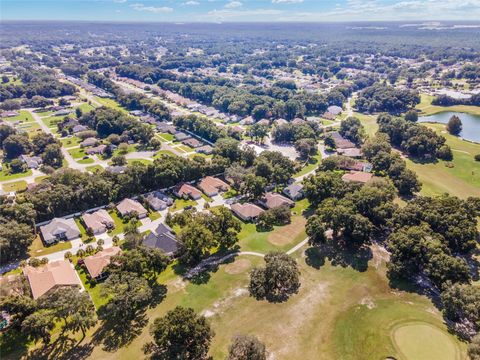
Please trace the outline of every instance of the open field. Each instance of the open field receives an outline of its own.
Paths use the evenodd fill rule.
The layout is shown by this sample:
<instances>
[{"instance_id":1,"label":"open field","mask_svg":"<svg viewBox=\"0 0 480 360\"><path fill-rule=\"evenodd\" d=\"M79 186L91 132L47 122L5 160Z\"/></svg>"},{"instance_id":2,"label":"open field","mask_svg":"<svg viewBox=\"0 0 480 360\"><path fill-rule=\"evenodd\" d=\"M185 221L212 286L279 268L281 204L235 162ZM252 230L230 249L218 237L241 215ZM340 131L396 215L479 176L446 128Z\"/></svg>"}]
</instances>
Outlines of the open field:
<instances>
[{"instance_id":1,"label":"open field","mask_svg":"<svg viewBox=\"0 0 480 360\"><path fill-rule=\"evenodd\" d=\"M128 111L123 108L118 102L112 99L106 98L102 98L95 96L95 100L102 104L104 106L108 107L121 111L125 113L128 113Z\"/></svg>"},{"instance_id":2,"label":"open field","mask_svg":"<svg viewBox=\"0 0 480 360\"><path fill-rule=\"evenodd\" d=\"M438 113L447 111L458 112L463 112L472 114L476 115L480 115L480 107L474 106L461 105L449 106L448 107L444 106L436 106L431 104L432 99L433 101L434 96L429 95L425 94L421 94L421 102L415 107L420 110L422 115L430 115Z\"/></svg>"},{"instance_id":3,"label":"open field","mask_svg":"<svg viewBox=\"0 0 480 360\"><path fill-rule=\"evenodd\" d=\"M447 139L447 143L452 149L454 158L450 163L452 167L447 167L448 163L444 161L439 161L436 163L430 163L422 164L413 162L407 158L407 166L417 173L423 185L421 194L428 195L438 195L447 192L453 195L463 198L470 196L480 196L480 163L474 160L474 155L480 153L480 144L478 144L462 140L445 132L445 125L441 124L430 124L424 123L424 125L429 127L440 133Z\"/></svg>"},{"instance_id":4,"label":"open field","mask_svg":"<svg viewBox=\"0 0 480 360\"><path fill-rule=\"evenodd\" d=\"M419 351L426 352L431 344L438 345L445 355L456 354L463 360L466 346L447 332L440 313L428 299L413 293L391 290L386 280L384 259L376 251L354 258L348 254L326 254L316 249L308 249L303 255L300 251L296 257L300 265L302 285L298 293L285 302L276 304L252 299L246 290L249 269L263 263L260 257L242 256L209 274L206 281L195 283L187 282L176 276L171 268L159 276L159 282L167 284L168 292L164 301L154 308L147 311L149 323L177 305L187 306L208 317L216 334L212 342L211 353L214 359L224 359L232 336L239 334L254 334L265 343L272 359L318 359L318 354L322 354L322 359L385 359L388 355L400 359L410 359L409 355L412 348L419 346ZM141 353L143 344L150 340L147 325L131 343L113 352L106 352L101 345L94 348L91 359L137 358ZM410 337L395 332L401 321L418 324L419 336L428 336L428 342L420 344ZM428 333L422 332L425 325L433 329ZM441 357L440 359L457 359L450 357ZM102 301L94 294L96 302Z\"/></svg>"}]
</instances>

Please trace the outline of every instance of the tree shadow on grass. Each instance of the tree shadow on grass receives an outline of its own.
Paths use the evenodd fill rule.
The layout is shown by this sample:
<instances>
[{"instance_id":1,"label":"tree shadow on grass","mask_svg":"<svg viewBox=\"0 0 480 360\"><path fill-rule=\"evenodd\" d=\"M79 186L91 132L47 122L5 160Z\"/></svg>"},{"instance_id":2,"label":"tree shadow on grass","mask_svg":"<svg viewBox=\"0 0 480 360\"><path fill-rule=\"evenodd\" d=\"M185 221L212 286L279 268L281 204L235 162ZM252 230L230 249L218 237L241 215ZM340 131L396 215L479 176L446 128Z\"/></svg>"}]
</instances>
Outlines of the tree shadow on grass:
<instances>
[{"instance_id":1,"label":"tree shadow on grass","mask_svg":"<svg viewBox=\"0 0 480 360\"><path fill-rule=\"evenodd\" d=\"M150 286L152 290L152 298L149 304L149 307L152 308L156 306L164 300L167 294L167 286L163 284L158 284L155 278L154 282L155 281L154 283L150 284Z\"/></svg>"},{"instance_id":2,"label":"tree shadow on grass","mask_svg":"<svg viewBox=\"0 0 480 360\"><path fill-rule=\"evenodd\" d=\"M308 248L305 252L307 265L311 266L318 269L325 265L326 260L329 260L333 266L350 267L360 272L366 271L368 267L368 261L373 257L371 249L367 246L355 247L342 247L338 245L324 244L317 246Z\"/></svg>"},{"instance_id":3,"label":"tree shadow on grass","mask_svg":"<svg viewBox=\"0 0 480 360\"><path fill-rule=\"evenodd\" d=\"M141 311L136 314L134 318L130 320L126 319L119 320L117 319L106 319L102 325L93 335L92 341L91 343L96 346L103 344L103 350L109 352L113 352L124 346L130 344L136 337L140 335L144 327L147 325L148 321L144 311Z\"/></svg>"},{"instance_id":4,"label":"tree shadow on grass","mask_svg":"<svg viewBox=\"0 0 480 360\"><path fill-rule=\"evenodd\" d=\"M40 348L34 350L28 354L27 359L41 359L82 360L88 358L91 354L93 350L92 344L82 344L75 339L68 336L62 333L55 341Z\"/></svg>"}]
</instances>

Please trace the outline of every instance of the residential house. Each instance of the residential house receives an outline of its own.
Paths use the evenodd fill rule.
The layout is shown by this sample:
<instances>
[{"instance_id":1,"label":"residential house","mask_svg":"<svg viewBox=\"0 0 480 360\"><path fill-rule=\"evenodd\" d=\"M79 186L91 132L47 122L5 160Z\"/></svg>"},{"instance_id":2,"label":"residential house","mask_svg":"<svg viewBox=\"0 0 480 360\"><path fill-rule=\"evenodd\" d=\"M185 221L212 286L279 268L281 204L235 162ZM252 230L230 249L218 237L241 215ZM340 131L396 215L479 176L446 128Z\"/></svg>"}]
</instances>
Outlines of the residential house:
<instances>
[{"instance_id":1,"label":"residential house","mask_svg":"<svg viewBox=\"0 0 480 360\"><path fill-rule=\"evenodd\" d=\"M124 173L126 171L127 167L125 166L109 166L105 168L106 171L111 173L120 174Z\"/></svg>"},{"instance_id":2,"label":"residential house","mask_svg":"<svg viewBox=\"0 0 480 360\"><path fill-rule=\"evenodd\" d=\"M145 199L149 205L153 210L158 211L165 210L169 205L163 198L159 197L156 196L155 193L150 193L149 195L145 197ZM173 201L169 204L172 205Z\"/></svg>"},{"instance_id":3,"label":"residential house","mask_svg":"<svg viewBox=\"0 0 480 360\"><path fill-rule=\"evenodd\" d=\"M372 177L373 175L370 173L362 172L352 171L348 173L346 173L342 176L342 180L345 182L365 183L369 181Z\"/></svg>"},{"instance_id":4,"label":"residential house","mask_svg":"<svg viewBox=\"0 0 480 360\"><path fill-rule=\"evenodd\" d=\"M157 121L157 130L160 132L165 133L169 133L173 135L177 133L178 131L174 125L168 124L164 122L160 122L159 124Z\"/></svg>"},{"instance_id":5,"label":"residential house","mask_svg":"<svg viewBox=\"0 0 480 360\"><path fill-rule=\"evenodd\" d=\"M80 143L80 147L88 147L97 145L98 141L97 139L93 137L88 137L90 138L87 138Z\"/></svg>"},{"instance_id":6,"label":"residential house","mask_svg":"<svg viewBox=\"0 0 480 360\"><path fill-rule=\"evenodd\" d=\"M288 124L288 121L282 118L281 118L274 120L274 124L277 126L280 126Z\"/></svg>"},{"instance_id":7,"label":"residential house","mask_svg":"<svg viewBox=\"0 0 480 360\"><path fill-rule=\"evenodd\" d=\"M208 155L213 153L213 147L209 145L203 145L205 146L201 146L195 149L196 152Z\"/></svg>"},{"instance_id":8,"label":"residential house","mask_svg":"<svg viewBox=\"0 0 480 360\"><path fill-rule=\"evenodd\" d=\"M80 125L76 125L72 128L72 132L75 133L77 133L82 132L88 130L88 127L87 127L83 125L79 124Z\"/></svg>"},{"instance_id":9,"label":"residential house","mask_svg":"<svg viewBox=\"0 0 480 360\"><path fill-rule=\"evenodd\" d=\"M132 199L126 198L120 202L116 207L122 217L125 216L135 213L138 215L138 218L143 218L147 216L148 212L138 201Z\"/></svg>"},{"instance_id":10,"label":"residential house","mask_svg":"<svg viewBox=\"0 0 480 360\"><path fill-rule=\"evenodd\" d=\"M271 192L267 192L259 201L260 204L268 209L271 209L283 206L293 207L295 205L294 201L293 201L286 197L280 194Z\"/></svg>"},{"instance_id":11,"label":"residential house","mask_svg":"<svg viewBox=\"0 0 480 360\"><path fill-rule=\"evenodd\" d=\"M261 125L268 126L270 123L268 119L263 119L259 120L256 124Z\"/></svg>"},{"instance_id":12,"label":"residential house","mask_svg":"<svg viewBox=\"0 0 480 360\"><path fill-rule=\"evenodd\" d=\"M160 223L157 228L150 233L145 237L143 241L143 245L150 248L157 248L163 251L168 255L174 255L177 251L179 247L179 244L174 233L171 228L166 225L167 224Z\"/></svg>"},{"instance_id":13,"label":"residential house","mask_svg":"<svg viewBox=\"0 0 480 360\"><path fill-rule=\"evenodd\" d=\"M328 112L324 112L326 113L323 113L321 117L328 120L334 120L336 117L337 116L333 114Z\"/></svg>"},{"instance_id":14,"label":"residential house","mask_svg":"<svg viewBox=\"0 0 480 360\"><path fill-rule=\"evenodd\" d=\"M255 120L251 117L253 116L249 116L240 121L240 124L243 125L251 125L255 123Z\"/></svg>"},{"instance_id":15,"label":"residential house","mask_svg":"<svg viewBox=\"0 0 480 360\"><path fill-rule=\"evenodd\" d=\"M294 125L300 125L306 123L306 121L300 118L295 118L291 123Z\"/></svg>"},{"instance_id":16,"label":"residential house","mask_svg":"<svg viewBox=\"0 0 480 360\"><path fill-rule=\"evenodd\" d=\"M198 189L191 185L186 183L182 183L174 192L174 194L178 197L187 198L189 197L194 200L197 200L201 198L201 193Z\"/></svg>"},{"instance_id":17,"label":"residential house","mask_svg":"<svg viewBox=\"0 0 480 360\"><path fill-rule=\"evenodd\" d=\"M85 151L86 153L86 154L90 155L99 154L103 154L105 151L108 145L102 144L95 147L90 148Z\"/></svg>"},{"instance_id":18,"label":"residential house","mask_svg":"<svg viewBox=\"0 0 480 360\"><path fill-rule=\"evenodd\" d=\"M82 287L80 280L71 263L65 260L58 260L36 268L28 265L24 267L23 272L27 279L34 299L37 299L46 294L53 289L66 286L75 287L81 289Z\"/></svg>"},{"instance_id":19,"label":"residential house","mask_svg":"<svg viewBox=\"0 0 480 360\"><path fill-rule=\"evenodd\" d=\"M71 113L73 111L70 109L64 109L57 111L52 115L55 116L65 116Z\"/></svg>"},{"instance_id":20,"label":"residential house","mask_svg":"<svg viewBox=\"0 0 480 360\"><path fill-rule=\"evenodd\" d=\"M231 205L231 210L241 219L245 221L255 221L258 217L260 214L264 212L265 211L258 206L250 203L239 204L241 203L236 203Z\"/></svg>"},{"instance_id":21,"label":"residential house","mask_svg":"<svg viewBox=\"0 0 480 360\"><path fill-rule=\"evenodd\" d=\"M140 116L144 115L143 111L139 110L132 110L134 111L130 111L130 114L134 116Z\"/></svg>"},{"instance_id":22,"label":"residential house","mask_svg":"<svg viewBox=\"0 0 480 360\"><path fill-rule=\"evenodd\" d=\"M108 212L104 209L100 209L92 213L86 213L81 217L84 223L86 228L91 230L94 234L98 234L103 233L109 229L113 229L115 225L114 221Z\"/></svg>"},{"instance_id":23,"label":"residential house","mask_svg":"<svg viewBox=\"0 0 480 360\"><path fill-rule=\"evenodd\" d=\"M93 255L87 257L83 259L83 264L85 265L87 272L91 279L98 281L106 277L105 269L110 263L112 257L120 253L121 249L116 246L114 246L103 250Z\"/></svg>"},{"instance_id":24,"label":"residential house","mask_svg":"<svg viewBox=\"0 0 480 360\"><path fill-rule=\"evenodd\" d=\"M177 132L174 136L176 141L182 141L187 139L191 137L191 136L185 133L181 132Z\"/></svg>"},{"instance_id":25,"label":"residential house","mask_svg":"<svg viewBox=\"0 0 480 360\"><path fill-rule=\"evenodd\" d=\"M337 149L337 153L340 155L341 155L352 158L358 158L362 157L362 152L360 148L359 148L353 147L355 148L347 148L341 149L343 148Z\"/></svg>"},{"instance_id":26,"label":"residential house","mask_svg":"<svg viewBox=\"0 0 480 360\"><path fill-rule=\"evenodd\" d=\"M284 188L283 192L286 196L295 201L298 200L302 199L304 197L303 186L302 184L298 183L294 183Z\"/></svg>"},{"instance_id":27,"label":"residential house","mask_svg":"<svg viewBox=\"0 0 480 360\"><path fill-rule=\"evenodd\" d=\"M231 188L228 184L221 180L217 178L210 176L206 176L208 177L203 178L198 185L198 186L206 195L210 197L215 196L219 194L219 192L223 192L227 191Z\"/></svg>"},{"instance_id":28,"label":"residential house","mask_svg":"<svg viewBox=\"0 0 480 360\"><path fill-rule=\"evenodd\" d=\"M343 109L342 108L338 106L332 105L327 108L327 112L333 114L333 115L337 115L341 114Z\"/></svg>"},{"instance_id":29,"label":"residential house","mask_svg":"<svg viewBox=\"0 0 480 360\"><path fill-rule=\"evenodd\" d=\"M54 218L47 224L40 227L40 231L42 235L44 242L48 244L51 244L57 241L64 241L71 240L80 236L80 231L78 227L73 218L68 219L60 218Z\"/></svg>"},{"instance_id":30,"label":"residential house","mask_svg":"<svg viewBox=\"0 0 480 360\"><path fill-rule=\"evenodd\" d=\"M183 144L193 148L197 148L202 146L202 142L194 138L189 138L182 141Z\"/></svg>"},{"instance_id":31,"label":"residential house","mask_svg":"<svg viewBox=\"0 0 480 360\"><path fill-rule=\"evenodd\" d=\"M332 132L330 135L334 141L336 146L336 149L340 149L355 148L355 144L349 140L344 138L339 132L335 131L336 132Z\"/></svg>"},{"instance_id":32,"label":"residential house","mask_svg":"<svg viewBox=\"0 0 480 360\"><path fill-rule=\"evenodd\" d=\"M0 115L2 118L13 117L18 116L19 114L19 112L15 111L3 111Z\"/></svg>"},{"instance_id":33,"label":"residential house","mask_svg":"<svg viewBox=\"0 0 480 360\"><path fill-rule=\"evenodd\" d=\"M37 169L42 165L43 161L41 157L37 156L35 156L21 155L20 157L21 161L22 161L26 164L28 168L33 169Z\"/></svg>"}]
</instances>

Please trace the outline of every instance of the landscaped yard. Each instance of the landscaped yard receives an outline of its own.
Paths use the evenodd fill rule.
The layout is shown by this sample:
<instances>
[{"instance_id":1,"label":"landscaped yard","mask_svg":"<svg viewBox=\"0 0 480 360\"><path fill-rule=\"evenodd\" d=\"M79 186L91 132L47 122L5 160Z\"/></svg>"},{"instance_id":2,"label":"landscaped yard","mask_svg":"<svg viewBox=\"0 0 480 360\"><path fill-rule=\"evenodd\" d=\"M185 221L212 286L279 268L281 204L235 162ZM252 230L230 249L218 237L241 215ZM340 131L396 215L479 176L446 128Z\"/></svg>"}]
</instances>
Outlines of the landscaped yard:
<instances>
[{"instance_id":1,"label":"landscaped yard","mask_svg":"<svg viewBox=\"0 0 480 360\"><path fill-rule=\"evenodd\" d=\"M2 185L3 191L7 193L13 191L21 191L26 189L27 187L27 182L24 180L19 180L21 181L17 181L8 183Z\"/></svg>"},{"instance_id":2,"label":"landscaped yard","mask_svg":"<svg viewBox=\"0 0 480 360\"><path fill-rule=\"evenodd\" d=\"M174 156L176 155L172 152L168 150L160 150L154 155L154 159L156 159L160 157L162 155L167 155Z\"/></svg>"},{"instance_id":3,"label":"landscaped yard","mask_svg":"<svg viewBox=\"0 0 480 360\"><path fill-rule=\"evenodd\" d=\"M21 110L17 112L20 114L14 117L9 117L2 119L9 122L21 121L19 122L33 122L34 120L33 116L28 111L24 110Z\"/></svg>"},{"instance_id":4,"label":"landscaped yard","mask_svg":"<svg viewBox=\"0 0 480 360\"><path fill-rule=\"evenodd\" d=\"M94 163L94 159L93 159L89 157L89 158L78 160L76 161L80 164L89 164Z\"/></svg>"},{"instance_id":5,"label":"landscaped yard","mask_svg":"<svg viewBox=\"0 0 480 360\"><path fill-rule=\"evenodd\" d=\"M71 249L71 241L59 242L50 246L44 246L44 245L40 238L40 235L37 235L29 249L29 255L33 257L40 257L56 252Z\"/></svg>"},{"instance_id":6,"label":"landscaped yard","mask_svg":"<svg viewBox=\"0 0 480 360\"><path fill-rule=\"evenodd\" d=\"M91 282L87 277L84 267L77 265L75 267L85 288L90 295L94 304L97 309L108 302L108 298L100 296L101 287L101 283Z\"/></svg>"},{"instance_id":7,"label":"landscaped yard","mask_svg":"<svg viewBox=\"0 0 480 360\"><path fill-rule=\"evenodd\" d=\"M116 211L109 211L110 216L111 216L114 221L115 227L114 229L108 232L108 233L110 236L114 236L119 234L123 232L123 229L124 225L123 221L118 215Z\"/></svg>"},{"instance_id":8,"label":"landscaped yard","mask_svg":"<svg viewBox=\"0 0 480 360\"><path fill-rule=\"evenodd\" d=\"M173 135L169 133L160 133L157 135L163 139L163 140L168 141L173 141L174 139L174 135Z\"/></svg>"},{"instance_id":9,"label":"landscaped yard","mask_svg":"<svg viewBox=\"0 0 480 360\"><path fill-rule=\"evenodd\" d=\"M3 167L3 168L0 172L0 181L12 180L22 178L28 176L32 175L32 171L33 170L29 169L25 172L21 173L9 174L7 168L6 170L6 165L4 162Z\"/></svg>"},{"instance_id":10,"label":"landscaped yard","mask_svg":"<svg viewBox=\"0 0 480 360\"><path fill-rule=\"evenodd\" d=\"M68 148L75 147L73 146L78 146L82 140L79 138L74 136L72 137L67 137L58 139L61 141L63 147Z\"/></svg>"},{"instance_id":11,"label":"landscaped yard","mask_svg":"<svg viewBox=\"0 0 480 360\"><path fill-rule=\"evenodd\" d=\"M61 122L63 120L64 116L49 116L51 117L42 118L42 120L46 126L47 126L52 129L57 129L57 123Z\"/></svg>"},{"instance_id":12,"label":"landscaped yard","mask_svg":"<svg viewBox=\"0 0 480 360\"><path fill-rule=\"evenodd\" d=\"M94 166L90 166L86 167L86 170L90 172L95 173L95 172L103 170L103 167L99 165L92 165Z\"/></svg>"},{"instance_id":13,"label":"landscaped yard","mask_svg":"<svg viewBox=\"0 0 480 360\"><path fill-rule=\"evenodd\" d=\"M186 207L187 206L194 206L198 204L193 200L189 199L185 200L186 199L175 199L174 204L169 208L169 212L174 212L182 209Z\"/></svg>"},{"instance_id":14,"label":"landscaped yard","mask_svg":"<svg viewBox=\"0 0 480 360\"><path fill-rule=\"evenodd\" d=\"M318 154L312 157L309 161L307 165L303 166L301 170L292 176L295 177L301 176L308 173L313 170L317 168L321 160L321 155L319 152Z\"/></svg>"},{"instance_id":15,"label":"landscaped yard","mask_svg":"<svg viewBox=\"0 0 480 360\"><path fill-rule=\"evenodd\" d=\"M75 148L68 150L68 151L73 158L76 159L82 158L87 155L84 148L82 148L78 147L80 148Z\"/></svg>"}]
</instances>

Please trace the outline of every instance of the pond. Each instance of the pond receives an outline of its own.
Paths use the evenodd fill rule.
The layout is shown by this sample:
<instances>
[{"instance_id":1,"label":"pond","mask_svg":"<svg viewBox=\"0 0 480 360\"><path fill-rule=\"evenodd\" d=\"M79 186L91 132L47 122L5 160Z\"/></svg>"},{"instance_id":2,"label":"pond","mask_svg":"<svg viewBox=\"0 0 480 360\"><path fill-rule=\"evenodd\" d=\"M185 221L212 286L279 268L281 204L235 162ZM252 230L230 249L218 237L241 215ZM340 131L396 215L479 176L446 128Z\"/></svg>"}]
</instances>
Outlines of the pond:
<instances>
[{"instance_id":1,"label":"pond","mask_svg":"<svg viewBox=\"0 0 480 360\"><path fill-rule=\"evenodd\" d=\"M447 124L449 120L453 115L457 115L461 119L462 123L462 131L459 135L464 139L480 143L480 116L466 113L454 112L442 112L437 114L426 116L420 116L418 122L431 122L438 123Z\"/></svg>"}]
</instances>

